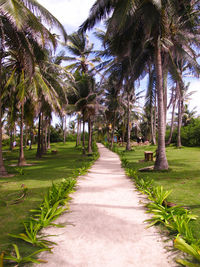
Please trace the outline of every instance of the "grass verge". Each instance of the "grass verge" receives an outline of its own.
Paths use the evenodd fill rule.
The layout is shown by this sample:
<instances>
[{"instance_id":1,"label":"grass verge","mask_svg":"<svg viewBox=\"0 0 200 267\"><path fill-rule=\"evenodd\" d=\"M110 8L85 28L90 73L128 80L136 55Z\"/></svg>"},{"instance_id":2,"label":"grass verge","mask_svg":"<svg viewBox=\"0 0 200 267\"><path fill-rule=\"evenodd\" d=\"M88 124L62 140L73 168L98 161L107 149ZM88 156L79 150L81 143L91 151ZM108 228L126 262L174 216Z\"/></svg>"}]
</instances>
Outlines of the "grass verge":
<instances>
[{"instance_id":1,"label":"grass verge","mask_svg":"<svg viewBox=\"0 0 200 267\"><path fill-rule=\"evenodd\" d=\"M24 231L24 227L23 222L29 218L31 209L37 208L41 203L52 184L52 182L57 183L62 183L63 178L67 179L70 177L74 177L79 175L79 171L76 171L81 168L86 169L91 165L94 160L94 157L83 156L80 149L75 149L74 143L66 143L65 145L61 143L53 144L51 150L57 150L58 154L51 154L51 152L47 153L42 159L36 161L35 157L36 149L25 151L25 156L27 160L27 163L31 163L35 165L24 167L20 169L14 166L9 166L17 163L17 159L18 151L8 152L10 151L4 153L5 162L10 173L15 173L17 176L6 178L0 178L0 233L1 231L0 240L0 251L6 251L11 249L11 244L15 242L21 249L24 254L29 254L33 252L33 248L29 246L24 242L20 240L12 240L14 239L7 234L11 233L16 235ZM20 198L24 192L26 196L21 199ZM19 199L21 201L15 201Z\"/></svg>"},{"instance_id":2,"label":"grass verge","mask_svg":"<svg viewBox=\"0 0 200 267\"><path fill-rule=\"evenodd\" d=\"M151 202L146 204L148 209L154 216L148 221L153 225L158 223L166 226L172 238L175 236L174 243L174 247L182 251L186 257L186 259L182 258L176 260L179 264L186 266L200 266L200 243L199 234L200 212L200 208L198 204L198 197L200 193L199 185L200 168L199 164L200 148L185 148L179 149L172 147L167 147L167 156L170 164L170 171L159 171L138 172L141 168L143 168L154 164L153 163L144 161L144 151L147 150L155 151L155 147L145 147L143 146L137 147L132 151L125 151L121 148L116 146L112 149L120 155L122 160L122 166L126 168L126 171L129 176L134 178L137 188L148 196L148 198ZM198 214L198 218L196 221L196 216L194 214Z\"/></svg>"}]
</instances>

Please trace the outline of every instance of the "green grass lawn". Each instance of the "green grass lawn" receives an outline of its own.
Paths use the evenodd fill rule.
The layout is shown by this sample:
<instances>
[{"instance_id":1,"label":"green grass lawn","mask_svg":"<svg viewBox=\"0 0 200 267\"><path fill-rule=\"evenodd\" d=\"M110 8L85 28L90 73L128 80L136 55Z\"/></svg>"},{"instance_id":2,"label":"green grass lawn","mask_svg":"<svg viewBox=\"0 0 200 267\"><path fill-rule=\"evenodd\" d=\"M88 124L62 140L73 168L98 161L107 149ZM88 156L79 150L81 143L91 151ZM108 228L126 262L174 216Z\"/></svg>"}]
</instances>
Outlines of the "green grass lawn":
<instances>
[{"instance_id":1,"label":"green grass lawn","mask_svg":"<svg viewBox=\"0 0 200 267\"><path fill-rule=\"evenodd\" d=\"M6 169L11 173L16 173L16 176L8 178L0 178L0 200L4 200L8 203L11 201L16 199L20 192L22 183L28 187L27 196L24 201L18 204L3 206L0 201L0 252L10 247L11 243L20 243L20 241L14 240L8 236L8 233L16 234L23 231L23 226L22 221L26 220L29 216L29 210L37 207L42 202L44 194L51 185L52 181L59 182L64 178L70 177L75 169L85 166L92 159L89 157L83 156L80 149L75 149L75 143L68 142L64 145L63 143L51 144L51 150L58 150L58 154L52 154L50 152L44 155L42 159L36 160L35 156L36 152L36 147L31 150L25 150L25 157L28 163L32 163L35 165L23 167L24 173L23 175L18 175L16 169L17 167L7 166L17 163L17 159L19 153L18 148L12 152L7 151L3 153L5 160ZM27 246L27 250L29 249L26 243L21 242L20 246Z\"/></svg>"},{"instance_id":2,"label":"green grass lawn","mask_svg":"<svg viewBox=\"0 0 200 267\"><path fill-rule=\"evenodd\" d=\"M155 180L155 185L162 185L166 189L173 189L173 191L169 197L169 201L178 204L182 205L187 208L191 210L194 214L198 215L198 219L191 224L195 237L200 239L200 147L185 147L178 149L175 147L167 147L166 150L167 157L170 169L169 171L157 172L153 171L149 172L138 172L139 176L144 178L148 177ZM139 147L134 147L134 151L127 152L123 153L129 162L128 167L138 170L144 167L153 165L153 162L138 162L144 158L144 151L146 150L155 152L156 148L155 146L137 146ZM124 147L119 150L123 151Z\"/></svg>"}]
</instances>

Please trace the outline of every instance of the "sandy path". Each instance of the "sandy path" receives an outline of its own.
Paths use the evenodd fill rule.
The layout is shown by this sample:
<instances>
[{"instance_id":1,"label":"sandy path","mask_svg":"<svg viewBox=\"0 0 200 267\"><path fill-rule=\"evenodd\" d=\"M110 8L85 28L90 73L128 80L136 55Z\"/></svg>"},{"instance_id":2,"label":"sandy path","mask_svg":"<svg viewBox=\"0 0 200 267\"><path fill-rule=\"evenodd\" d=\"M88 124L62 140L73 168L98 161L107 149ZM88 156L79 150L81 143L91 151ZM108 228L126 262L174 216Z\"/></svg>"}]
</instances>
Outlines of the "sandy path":
<instances>
[{"instance_id":1,"label":"sandy path","mask_svg":"<svg viewBox=\"0 0 200 267\"><path fill-rule=\"evenodd\" d=\"M171 267L175 264L169 262L169 257L159 236L153 228L145 229L146 225L143 220L148 219L143 207L139 203L139 195L134 189L132 182L126 177L123 170L120 166L120 161L118 156L99 144L100 158L93 166L90 171L86 176L80 178L78 182L78 189L73 195L73 200L70 206L71 212L60 217L58 221L64 223L70 223L74 225L67 225L66 228L47 228L44 233L59 235L51 238L51 239L59 244L53 250L53 254L44 253L41 258L48 260L47 267L127 267L131 266L140 267Z\"/></svg>"}]
</instances>

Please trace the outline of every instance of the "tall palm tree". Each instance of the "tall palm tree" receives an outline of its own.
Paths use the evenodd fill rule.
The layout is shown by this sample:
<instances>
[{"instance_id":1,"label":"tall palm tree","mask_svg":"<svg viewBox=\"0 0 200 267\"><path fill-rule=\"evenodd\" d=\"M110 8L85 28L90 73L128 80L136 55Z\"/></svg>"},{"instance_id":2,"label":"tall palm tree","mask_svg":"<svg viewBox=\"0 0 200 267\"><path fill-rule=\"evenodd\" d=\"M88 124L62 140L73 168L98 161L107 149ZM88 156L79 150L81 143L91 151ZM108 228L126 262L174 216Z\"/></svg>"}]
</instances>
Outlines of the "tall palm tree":
<instances>
[{"instance_id":1,"label":"tall palm tree","mask_svg":"<svg viewBox=\"0 0 200 267\"><path fill-rule=\"evenodd\" d=\"M31 42L29 41L29 37L36 42L41 43L44 47L46 40L50 40L55 48L56 42L55 36L50 33L44 26L41 21L43 20L48 24L54 25L61 30L65 40L67 36L65 31L63 27L56 18L52 15L43 7L36 1L32 0L28 1L21 1L17 0L12 2L5 0L7 1L0 1L0 12L1 16L0 23L0 36L1 40L0 57L0 175L6 175L7 173L4 167L2 157L2 120L1 116L2 114L1 110L2 102L1 104L3 87L2 78L2 68L5 46L6 48L10 47L13 48L15 47L18 54L18 62L20 62L22 71L20 76L21 78L21 83L19 83L22 90L24 86L22 82L23 71L25 74L25 79L32 76L34 72L34 49ZM23 117L23 99L21 112Z\"/></svg>"},{"instance_id":2,"label":"tall palm tree","mask_svg":"<svg viewBox=\"0 0 200 267\"><path fill-rule=\"evenodd\" d=\"M177 102L177 91L176 87L173 86L171 89L171 99L169 104L169 108L172 104L172 112L171 121L170 132L168 140L166 143L166 145L170 145L172 139L174 127L174 126L175 110Z\"/></svg>"},{"instance_id":3,"label":"tall palm tree","mask_svg":"<svg viewBox=\"0 0 200 267\"><path fill-rule=\"evenodd\" d=\"M150 64L148 71L149 76L147 92L146 93L144 111L145 109L145 115L147 118L150 125L150 129L151 137L150 141L155 145L156 145L156 127L157 115L156 96L156 84L155 69L153 65L153 69Z\"/></svg>"},{"instance_id":4,"label":"tall palm tree","mask_svg":"<svg viewBox=\"0 0 200 267\"><path fill-rule=\"evenodd\" d=\"M75 79L75 80L72 84L74 90L69 94L68 99L69 99L69 103L74 105L73 109L74 109L75 112L81 112L83 121L83 140L82 144L83 150L83 154L87 153L86 152L85 143L85 122L88 121L89 136L88 145L88 153L92 153L92 118L95 114L96 113L97 103L96 101L98 93L96 90L96 86L95 81L93 77L87 74L83 73L81 73L77 70L74 75Z\"/></svg>"},{"instance_id":5,"label":"tall palm tree","mask_svg":"<svg viewBox=\"0 0 200 267\"><path fill-rule=\"evenodd\" d=\"M67 37L69 38L68 39L66 47L68 51L73 56L63 56L63 59L67 61L71 61L72 63L66 66L66 68L73 71L78 70L84 73L87 73L92 70L95 70L95 63L99 62L100 61L100 57L92 57L94 45L89 42L89 39L87 35L83 33L78 33L76 32Z\"/></svg>"},{"instance_id":6,"label":"tall palm tree","mask_svg":"<svg viewBox=\"0 0 200 267\"><path fill-rule=\"evenodd\" d=\"M111 1L96 1L91 9L89 17L81 26L81 30L84 31L91 28L99 21L106 18L110 13L110 17L107 21L107 27L106 38L111 44L114 49L116 54L119 58L125 56L131 58L131 63L135 73L134 72L135 77L141 74L144 69L145 63L150 59L150 51L153 56L156 72L156 86L158 106L158 144L157 155L154 167L155 170L169 169L165 151L165 111L166 101L164 102L165 97L163 85L164 76L162 56L164 52L169 53L174 44L169 28L171 18L182 16L182 20L190 22L185 24L191 24L192 17L188 15L188 10L192 3L188 3L188 1L183 1L181 2L176 0L172 1L134 1L130 0L122 1L119 0L115 1L109 0Z\"/></svg>"}]
</instances>

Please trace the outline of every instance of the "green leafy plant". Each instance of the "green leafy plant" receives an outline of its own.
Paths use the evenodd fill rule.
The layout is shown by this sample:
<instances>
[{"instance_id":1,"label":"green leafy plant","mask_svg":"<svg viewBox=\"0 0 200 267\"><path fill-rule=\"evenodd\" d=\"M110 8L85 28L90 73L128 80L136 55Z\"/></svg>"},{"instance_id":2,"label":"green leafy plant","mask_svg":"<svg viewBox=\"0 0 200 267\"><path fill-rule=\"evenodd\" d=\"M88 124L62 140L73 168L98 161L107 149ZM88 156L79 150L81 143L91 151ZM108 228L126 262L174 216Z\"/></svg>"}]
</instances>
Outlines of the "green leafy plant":
<instances>
[{"instance_id":1,"label":"green leafy plant","mask_svg":"<svg viewBox=\"0 0 200 267\"><path fill-rule=\"evenodd\" d=\"M174 231L176 234L178 233L182 235L187 242L191 243L195 241L194 237L193 236L192 231L189 225L189 222L192 220L196 220L197 216L192 214L188 214L190 213L186 210L185 214L179 215L173 215L171 220L169 224L167 225L166 226L172 230L170 231Z\"/></svg>"},{"instance_id":2,"label":"green leafy plant","mask_svg":"<svg viewBox=\"0 0 200 267\"><path fill-rule=\"evenodd\" d=\"M8 234L12 237L24 240L24 241L29 243L35 246L43 247L44 248L49 249L49 245L56 244L56 243L47 240L44 238L51 236L49 235L44 236L46 235L39 236L38 233L39 232L41 228L41 224L40 224L32 220L27 223L24 223L25 233L21 233L17 235L12 234Z\"/></svg>"},{"instance_id":3,"label":"green leafy plant","mask_svg":"<svg viewBox=\"0 0 200 267\"><path fill-rule=\"evenodd\" d=\"M152 192L149 196L148 198L152 201L153 201L158 204L162 205L168 196L171 194L172 190L165 190L164 191L163 186L157 186L152 188Z\"/></svg>"},{"instance_id":4,"label":"green leafy plant","mask_svg":"<svg viewBox=\"0 0 200 267\"><path fill-rule=\"evenodd\" d=\"M60 201L58 201L51 207L48 199L46 195L43 203L38 210L31 210L31 211L36 213L32 219L42 226L40 227L43 228L44 228L51 225L52 226L62 227L60 226L62 225L51 223L55 220L64 212L68 209L61 207L59 207L60 203Z\"/></svg>"},{"instance_id":5,"label":"green leafy plant","mask_svg":"<svg viewBox=\"0 0 200 267\"><path fill-rule=\"evenodd\" d=\"M128 168L126 168L126 173L129 177L133 178L138 179L137 173L134 169Z\"/></svg>"},{"instance_id":6,"label":"green leafy plant","mask_svg":"<svg viewBox=\"0 0 200 267\"><path fill-rule=\"evenodd\" d=\"M76 180L73 178L69 179L63 179L61 183L57 184L52 183L52 187L49 190L46 196L46 202L48 199L49 205L49 206L53 206L57 201L60 201L60 205L64 205L68 200L68 197L69 193L73 192L73 190L76 184Z\"/></svg>"},{"instance_id":7,"label":"green leafy plant","mask_svg":"<svg viewBox=\"0 0 200 267\"><path fill-rule=\"evenodd\" d=\"M38 255L36 254L43 252L41 251L46 251L46 249L42 249L38 250L31 254L27 256L23 257L20 254L18 246L15 244L13 244L14 249L14 253L13 251L10 255L5 255L4 258L5 260L9 260L9 261L17 263L16 267L19 266L20 266L25 263L30 263L30 262L34 263L38 263L47 262L40 259L36 259L32 256Z\"/></svg>"},{"instance_id":8,"label":"green leafy plant","mask_svg":"<svg viewBox=\"0 0 200 267\"><path fill-rule=\"evenodd\" d=\"M24 169L21 167L16 167L15 169L19 176L20 175L24 175L25 173L24 174Z\"/></svg>"},{"instance_id":9,"label":"green leafy plant","mask_svg":"<svg viewBox=\"0 0 200 267\"><path fill-rule=\"evenodd\" d=\"M147 227L150 227L158 223L161 223L167 225L169 224L170 220L172 217L172 215L167 208L159 204L155 203L149 203L148 205L147 203L148 210L149 208L148 212L150 212L154 214L151 219L145 220L151 224Z\"/></svg>"},{"instance_id":10,"label":"green leafy plant","mask_svg":"<svg viewBox=\"0 0 200 267\"><path fill-rule=\"evenodd\" d=\"M122 157L121 159L122 165L123 168L127 167L128 163L128 160L126 158Z\"/></svg>"},{"instance_id":11,"label":"green leafy plant","mask_svg":"<svg viewBox=\"0 0 200 267\"><path fill-rule=\"evenodd\" d=\"M189 245L185 240L178 235L177 236L174 241L174 247L189 255L191 255L195 260L194 262L186 260L181 259L177 259L176 261L181 264L185 266L198 267L200 266L200 247L196 245L192 245L194 244Z\"/></svg>"},{"instance_id":12,"label":"green leafy plant","mask_svg":"<svg viewBox=\"0 0 200 267\"><path fill-rule=\"evenodd\" d=\"M145 193L150 196L151 196L152 192L153 180L145 179L145 180L142 178L139 179L137 176L135 179L136 183L136 186L140 192Z\"/></svg>"}]
</instances>

